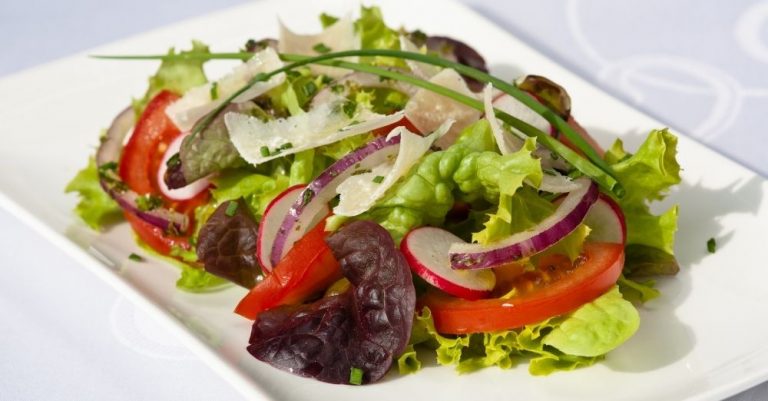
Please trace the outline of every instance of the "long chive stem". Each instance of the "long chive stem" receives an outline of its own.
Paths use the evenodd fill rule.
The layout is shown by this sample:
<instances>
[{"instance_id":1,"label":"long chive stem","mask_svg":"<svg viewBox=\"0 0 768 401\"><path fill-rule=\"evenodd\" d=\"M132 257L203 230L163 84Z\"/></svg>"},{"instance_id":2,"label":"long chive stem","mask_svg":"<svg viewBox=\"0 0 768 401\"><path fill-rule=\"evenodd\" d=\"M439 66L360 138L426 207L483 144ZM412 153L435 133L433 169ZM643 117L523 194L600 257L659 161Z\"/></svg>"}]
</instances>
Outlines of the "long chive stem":
<instances>
[{"instance_id":1,"label":"long chive stem","mask_svg":"<svg viewBox=\"0 0 768 401\"><path fill-rule=\"evenodd\" d=\"M368 73L405 82L437 93L481 111L485 108L480 101L444 87L418 78L375 66L338 60L340 58L354 56L382 56L408 59L453 69L462 74L484 82L489 82L497 88L514 97L539 114L552 124L586 155L586 159L547 134L521 120L495 108L496 117L527 135L532 137L560 156L584 174L596 181L599 185L621 198L625 191L613 174L612 170L590 145L559 116L547 107L537 102L515 86L482 71L454 62L425 54L395 50L375 49L342 51L314 56L280 54L281 59L292 63L270 72L257 74L248 84L230 96L195 126L192 133L195 134L207 127L220 112L234 99L257 82L265 81L278 74L309 64L319 64ZM107 59L140 60L181 60L204 59L225 59L246 60L252 57L252 53L243 52L237 53L182 54L172 55L105 56L99 55L92 57Z\"/></svg>"}]
</instances>

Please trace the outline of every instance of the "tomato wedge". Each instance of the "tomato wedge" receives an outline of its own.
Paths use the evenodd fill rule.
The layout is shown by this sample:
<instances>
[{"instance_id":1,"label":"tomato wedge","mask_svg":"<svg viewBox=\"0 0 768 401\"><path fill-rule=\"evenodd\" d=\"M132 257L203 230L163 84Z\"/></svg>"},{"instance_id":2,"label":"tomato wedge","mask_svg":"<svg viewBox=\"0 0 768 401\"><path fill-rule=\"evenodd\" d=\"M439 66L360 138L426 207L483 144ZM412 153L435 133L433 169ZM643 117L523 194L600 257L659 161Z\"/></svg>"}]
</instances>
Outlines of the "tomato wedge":
<instances>
[{"instance_id":1,"label":"tomato wedge","mask_svg":"<svg viewBox=\"0 0 768 401\"><path fill-rule=\"evenodd\" d=\"M286 255L263 280L256 285L240 302L235 309L235 312L253 321L262 311L278 306L302 303L311 296L321 291L342 277L339 265L325 241L325 222L323 221L297 241Z\"/></svg>"},{"instance_id":2,"label":"tomato wedge","mask_svg":"<svg viewBox=\"0 0 768 401\"><path fill-rule=\"evenodd\" d=\"M172 141L182 133L165 114L166 108L180 96L168 91L162 91L151 100L140 117L130 137L123 150L119 165L119 175L128 187L139 194L159 196L163 199L163 206L189 215L191 220L195 208L207 202L209 194L205 190L190 200L174 201L163 196L157 181L157 172L165 152ZM173 246L190 247L187 241L188 235L174 236L140 219L131 213L126 211L125 216L140 239L156 251L167 255Z\"/></svg>"},{"instance_id":3,"label":"tomato wedge","mask_svg":"<svg viewBox=\"0 0 768 401\"><path fill-rule=\"evenodd\" d=\"M621 273L624 261L624 248L622 244L602 243L587 243L582 256L574 264L564 255L544 255L538 263L538 273L522 274L515 283L516 295L509 298L495 298L470 301L450 296L435 290L431 290L419 300L420 307L426 306L430 308L438 332L448 334L459 334L507 330L542 321L548 318L569 312L603 294L615 284Z\"/></svg>"}]
</instances>

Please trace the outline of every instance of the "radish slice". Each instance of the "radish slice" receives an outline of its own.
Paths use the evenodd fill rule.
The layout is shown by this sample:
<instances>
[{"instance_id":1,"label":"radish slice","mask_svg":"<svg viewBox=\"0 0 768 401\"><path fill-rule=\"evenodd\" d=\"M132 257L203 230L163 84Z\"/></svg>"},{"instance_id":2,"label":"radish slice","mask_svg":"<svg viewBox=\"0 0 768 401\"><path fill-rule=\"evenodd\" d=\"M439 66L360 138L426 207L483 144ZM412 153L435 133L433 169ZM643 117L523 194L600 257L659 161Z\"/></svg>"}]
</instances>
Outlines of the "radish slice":
<instances>
[{"instance_id":1,"label":"radish slice","mask_svg":"<svg viewBox=\"0 0 768 401\"><path fill-rule=\"evenodd\" d=\"M189 134L188 133L179 136L170 143L164 155L159 168L157 176L157 180L160 189L163 194L170 199L182 201L187 200L192 198L209 187L210 181L206 178L202 178L191 183L183 187L176 189L169 188L164 179L167 168L167 163L169 159L179 152L183 141Z\"/></svg>"},{"instance_id":2,"label":"radish slice","mask_svg":"<svg viewBox=\"0 0 768 401\"><path fill-rule=\"evenodd\" d=\"M496 279L493 270L456 270L451 268L448 251L452 244L464 242L460 238L445 230L432 227L421 227L411 231L406 235L401 244L401 249L412 271L429 283L449 294L459 297L472 300L489 296L495 285Z\"/></svg>"},{"instance_id":3,"label":"radish slice","mask_svg":"<svg viewBox=\"0 0 768 401\"><path fill-rule=\"evenodd\" d=\"M501 154L508 154L519 150L523 144L523 140L515 134L510 134L506 132L495 116L493 97L493 87L489 83L484 90L484 111ZM544 175L541 183L538 188L543 191L554 193L563 193L570 192L578 188L572 179L552 169L548 174ZM511 107L509 114L522 119L528 114L522 116L511 114ZM512 98L521 106L526 107L516 99ZM512 97L504 93L502 97ZM499 103L505 100L498 98ZM495 108L501 110L500 106Z\"/></svg>"},{"instance_id":4,"label":"radish slice","mask_svg":"<svg viewBox=\"0 0 768 401\"><path fill-rule=\"evenodd\" d=\"M584 222L591 230L588 237L589 241L617 243L624 244L626 241L626 225L624 215L620 207L610 196L600 193L598 198L594 205L592 206L584 220Z\"/></svg>"},{"instance_id":5,"label":"radish slice","mask_svg":"<svg viewBox=\"0 0 768 401\"><path fill-rule=\"evenodd\" d=\"M336 196L336 190L339 184L354 174L370 170L390 159L395 158L398 151L401 137L396 136L391 138L380 137L342 158L337 161L324 171L303 190L286 215L285 215L275 239L270 256L270 260L274 266L285 256L293 244L312 228L312 224L327 206L328 202Z\"/></svg>"},{"instance_id":6,"label":"radish slice","mask_svg":"<svg viewBox=\"0 0 768 401\"><path fill-rule=\"evenodd\" d=\"M268 47L256 54L246 62L237 66L228 74L214 83L207 83L189 90L179 99L168 106L165 113L181 131L190 131L197 121L221 104L221 102L249 83L249 81L259 73L269 72L284 66L274 49ZM244 92L236 97L232 102L239 103L248 101L270 90L283 83L286 75L282 72L263 82L257 82Z\"/></svg>"},{"instance_id":7,"label":"radish slice","mask_svg":"<svg viewBox=\"0 0 768 401\"><path fill-rule=\"evenodd\" d=\"M341 104L346 100L338 97L332 101L322 104L308 112L286 118L264 122L257 118L249 115L231 112L224 116L225 123L230 135L230 139L240 155L249 163L257 165L276 158L335 142L356 135L363 134L399 121L403 115L402 111L384 116L364 109L350 118L342 110Z\"/></svg>"},{"instance_id":8,"label":"radish slice","mask_svg":"<svg viewBox=\"0 0 768 401\"><path fill-rule=\"evenodd\" d=\"M257 257L262 268L267 273L271 272L274 266L271 259L271 253L275 240L278 236L282 222L294 203L300 196L306 185L296 185L285 190L269 203L259 226L257 248ZM309 225L314 226L325 216L330 212L326 205L325 209L318 213L316 221L312 221Z\"/></svg>"},{"instance_id":9,"label":"radish slice","mask_svg":"<svg viewBox=\"0 0 768 401\"><path fill-rule=\"evenodd\" d=\"M555 212L530 230L515 234L505 239L489 245L458 243L452 245L449 252L452 268L457 269L485 269L511 262L533 255L546 249L572 232L584 219L591 206L596 202L599 193L597 185L585 177L576 181L580 188L571 192L566 196Z\"/></svg>"}]
</instances>

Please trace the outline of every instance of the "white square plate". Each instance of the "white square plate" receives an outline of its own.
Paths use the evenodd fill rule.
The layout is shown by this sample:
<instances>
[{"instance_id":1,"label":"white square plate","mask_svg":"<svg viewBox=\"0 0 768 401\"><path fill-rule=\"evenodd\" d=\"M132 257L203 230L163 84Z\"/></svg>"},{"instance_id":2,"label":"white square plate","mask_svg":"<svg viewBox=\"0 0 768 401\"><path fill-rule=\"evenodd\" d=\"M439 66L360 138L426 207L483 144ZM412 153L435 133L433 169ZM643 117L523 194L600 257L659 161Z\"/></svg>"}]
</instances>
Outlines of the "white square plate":
<instances>
[{"instance_id":1,"label":"white square plate","mask_svg":"<svg viewBox=\"0 0 768 401\"><path fill-rule=\"evenodd\" d=\"M76 197L62 193L66 183L85 162L97 143L98 133L131 99L144 93L146 78L157 68L154 62L96 61L81 54L0 80L0 120L3 126L0 153L0 204L18 215L77 260L166 323L182 341L248 396L283 400L330 399L337 401L365 399L394 400L428 398L443 400L485 399L564 400L579 398L595 400L701 399L722 398L768 379L768 271L761 253L768 248L768 181L686 137L680 137L679 158L684 170L684 183L664 203L681 205L677 252L682 269L676 278L659 280L663 296L641 308L642 324L638 334L595 367L543 377L530 377L525 363L511 370L489 369L458 377L451 368L428 364L420 373L403 377L392 374L380 384L360 387L329 385L281 372L253 359L245 350L251 325L230 311L245 291L237 288L201 295L181 293L173 286L179 272L174 267L155 261L139 264L128 262L127 255L138 250L125 223L101 235L89 230L71 213ZM381 4L388 23L457 37L473 45L485 56L494 74L510 79L524 72L543 74L564 85L572 95L575 115L605 146L618 134L633 149L650 129L665 125L631 108L569 72L467 8L453 2L393 0ZM340 14L357 8L357 3L341 0L325 1L320 5L274 0L251 4L199 18L92 50L101 54L141 54L164 52L169 45L187 46L190 38L202 39L220 52L239 48L247 38L276 37L278 13L292 27L308 31L319 29L317 17L322 10ZM708 255L705 244L709 237L718 238L718 253ZM225 62L210 63L212 76L228 68Z\"/></svg>"}]
</instances>

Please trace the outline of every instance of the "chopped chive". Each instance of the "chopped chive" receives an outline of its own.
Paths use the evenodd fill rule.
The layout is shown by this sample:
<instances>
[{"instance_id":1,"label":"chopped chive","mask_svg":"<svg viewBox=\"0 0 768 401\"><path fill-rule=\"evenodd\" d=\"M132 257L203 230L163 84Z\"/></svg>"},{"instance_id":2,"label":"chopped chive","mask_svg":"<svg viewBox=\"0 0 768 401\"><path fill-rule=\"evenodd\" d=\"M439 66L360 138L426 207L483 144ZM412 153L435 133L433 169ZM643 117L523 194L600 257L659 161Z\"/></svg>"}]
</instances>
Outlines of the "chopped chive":
<instances>
[{"instance_id":1,"label":"chopped chive","mask_svg":"<svg viewBox=\"0 0 768 401\"><path fill-rule=\"evenodd\" d=\"M322 24L323 28L327 28L331 26L337 22L338 21L338 17L333 16L326 13L322 13L319 18L320 18L321 26Z\"/></svg>"},{"instance_id":2,"label":"chopped chive","mask_svg":"<svg viewBox=\"0 0 768 401\"><path fill-rule=\"evenodd\" d=\"M339 84L335 84L331 86L331 91L334 93L339 94L343 92L344 90L344 85Z\"/></svg>"},{"instance_id":3,"label":"chopped chive","mask_svg":"<svg viewBox=\"0 0 768 401\"><path fill-rule=\"evenodd\" d=\"M331 48L330 48L323 43L319 43L312 47L314 51L320 54L325 54L331 52Z\"/></svg>"},{"instance_id":4,"label":"chopped chive","mask_svg":"<svg viewBox=\"0 0 768 401\"><path fill-rule=\"evenodd\" d=\"M152 210L162 206L163 202L161 198L150 194L142 195L136 198L136 205L139 210L140 211L144 212Z\"/></svg>"},{"instance_id":5,"label":"chopped chive","mask_svg":"<svg viewBox=\"0 0 768 401\"><path fill-rule=\"evenodd\" d=\"M363 376L363 370L355 367L351 367L350 372L349 383L355 385L360 385L362 384Z\"/></svg>"},{"instance_id":6,"label":"chopped chive","mask_svg":"<svg viewBox=\"0 0 768 401\"><path fill-rule=\"evenodd\" d=\"M375 176L372 181L377 184L383 182L383 181L385 177L383 176Z\"/></svg>"},{"instance_id":7,"label":"chopped chive","mask_svg":"<svg viewBox=\"0 0 768 401\"><path fill-rule=\"evenodd\" d=\"M356 102L352 101L346 101L342 106L342 110L347 117L351 118L354 116L357 109L357 105Z\"/></svg>"},{"instance_id":8,"label":"chopped chive","mask_svg":"<svg viewBox=\"0 0 768 401\"><path fill-rule=\"evenodd\" d=\"M716 251L716 245L717 247L716 241L714 238L710 238L707 242L707 249L709 253L715 253Z\"/></svg>"},{"instance_id":9,"label":"chopped chive","mask_svg":"<svg viewBox=\"0 0 768 401\"><path fill-rule=\"evenodd\" d=\"M132 253L127 257L131 260L137 262L143 262L144 260L145 259L141 256L135 253Z\"/></svg>"},{"instance_id":10,"label":"chopped chive","mask_svg":"<svg viewBox=\"0 0 768 401\"><path fill-rule=\"evenodd\" d=\"M101 172L112 171L116 171L117 167L117 162L113 161L110 161L99 166L98 170Z\"/></svg>"},{"instance_id":11,"label":"chopped chive","mask_svg":"<svg viewBox=\"0 0 768 401\"><path fill-rule=\"evenodd\" d=\"M302 206L307 205L313 198L315 194L313 190L312 190L308 188L303 192L302 197Z\"/></svg>"},{"instance_id":12,"label":"chopped chive","mask_svg":"<svg viewBox=\"0 0 768 401\"><path fill-rule=\"evenodd\" d=\"M307 98L311 98L317 91L317 86L313 81L309 81L301 87L301 89L303 96Z\"/></svg>"},{"instance_id":13,"label":"chopped chive","mask_svg":"<svg viewBox=\"0 0 768 401\"><path fill-rule=\"evenodd\" d=\"M270 155L270 151L268 147L266 146L262 146L260 149L260 153L262 157L267 157Z\"/></svg>"},{"instance_id":14,"label":"chopped chive","mask_svg":"<svg viewBox=\"0 0 768 401\"><path fill-rule=\"evenodd\" d=\"M279 147L278 148L277 150L281 150L290 149L294 146L293 145L291 142L287 142Z\"/></svg>"},{"instance_id":15,"label":"chopped chive","mask_svg":"<svg viewBox=\"0 0 768 401\"><path fill-rule=\"evenodd\" d=\"M211 100L216 100L219 98L218 87L218 83L214 81L215 82L212 82L210 90L210 96Z\"/></svg>"},{"instance_id":16,"label":"chopped chive","mask_svg":"<svg viewBox=\"0 0 768 401\"><path fill-rule=\"evenodd\" d=\"M236 212L238 208L238 202L234 201L230 201L227 206L225 213L228 217L233 217Z\"/></svg>"},{"instance_id":17,"label":"chopped chive","mask_svg":"<svg viewBox=\"0 0 768 401\"><path fill-rule=\"evenodd\" d=\"M231 101L257 83L268 79L278 74L311 64L320 64L383 76L411 84L450 98L478 110L483 110L482 102L444 87L417 78L374 66L343 61L337 59L352 56L371 56L394 57L422 62L446 68L452 68L461 74L486 82L516 98L546 119L560 132L566 136L587 158L580 155L552 137L519 119L501 111L496 111L497 118L521 131L525 135L537 138L539 142L591 178L618 197L623 197L626 191L618 181L612 169L582 137L577 133L558 115L546 106L539 103L514 85L484 72L455 62L427 54L384 49L363 49L329 53L313 57L290 54L280 54L281 59L292 63L266 73L259 73L244 86L232 94L215 109L206 115L193 130L194 135L207 128ZM214 54L99 56L91 56L96 58L141 60L146 59L174 60L247 59L252 57L252 53L220 53Z\"/></svg>"},{"instance_id":18,"label":"chopped chive","mask_svg":"<svg viewBox=\"0 0 768 401\"><path fill-rule=\"evenodd\" d=\"M356 166L357 169L352 172L351 176L355 176L372 172L372 170L370 169L359 169L359 166Z\"/></svg>"},{"instance_id":19,"label":"chopped chive","mask_svg":"<svg viewBox=\"0 0 768 401\"><path fill-rule=\"evenodd\" d=\"M173 156L171 156L166 163L166 166L169 168L177 167L181 164L180 153L176 152Z\"/></svg>"}]
</instances>

